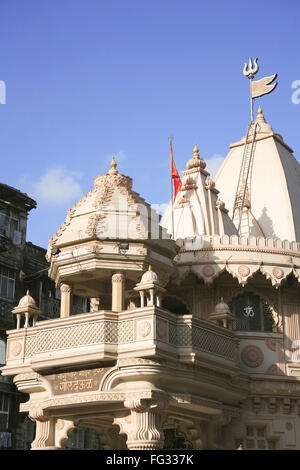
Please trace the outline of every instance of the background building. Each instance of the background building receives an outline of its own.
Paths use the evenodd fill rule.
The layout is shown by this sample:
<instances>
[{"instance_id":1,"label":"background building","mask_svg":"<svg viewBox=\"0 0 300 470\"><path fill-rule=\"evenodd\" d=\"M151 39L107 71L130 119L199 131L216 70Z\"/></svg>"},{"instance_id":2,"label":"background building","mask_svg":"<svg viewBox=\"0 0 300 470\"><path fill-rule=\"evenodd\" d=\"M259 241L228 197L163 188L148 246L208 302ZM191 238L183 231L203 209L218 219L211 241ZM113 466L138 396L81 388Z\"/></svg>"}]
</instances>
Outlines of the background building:
<instances>
[{"instance_id":1,"label":"background building","mask_svg":"<svg viewBox=\"0 0 300 470\"><path fill-rule=\"evenodd\" d=\"M55 288L55 284L48 276L49 265L45 257L46 253L45 249L26 241L27 221L29 212L36 207L36 201L13 187L0 183L0 364L5 365L7 330L14 329L16 325L16 318L11 313L12 309L16 306L27 290L34 296L43 313L42 318L47 319L58 317L60 309L60 290ZM0 448L29 449L34 436L35 430L35 424L24 414L19 413L19 404L27 398L18 391L12 382L11 378L0 375ZM94 444L86 436L86 430L84 429L79 432L80 437L74 435L70 443L70 448L80 448L86 446L93 448ZM81 298L76 298L72 309L74 313L83 311L86 307Z\"/></svg>"}]
</instances>

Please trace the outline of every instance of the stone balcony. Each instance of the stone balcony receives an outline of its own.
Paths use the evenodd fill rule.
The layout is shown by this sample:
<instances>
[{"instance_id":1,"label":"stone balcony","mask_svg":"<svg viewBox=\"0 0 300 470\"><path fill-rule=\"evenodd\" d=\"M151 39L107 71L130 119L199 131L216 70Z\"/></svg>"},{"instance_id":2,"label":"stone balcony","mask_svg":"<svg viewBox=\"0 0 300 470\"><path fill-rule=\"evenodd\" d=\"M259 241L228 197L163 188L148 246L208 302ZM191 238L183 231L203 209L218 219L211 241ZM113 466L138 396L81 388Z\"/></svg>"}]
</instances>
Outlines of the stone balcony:
<instances>
[{"instance_id":1,"label":"stone balcony","mask_svg":"<svg viewBox=\"0 0 300 470\"><path fill-rule=\"evenodd\" d=\"M32 449L61 449L71 429L79 425L96 429L107 449L155 449L162 446L163 429L190 427L198 438L204 428L209 430L206 437L208 447L214 445L209 442L217 429L239 416L241 402L248 394L248 383L239 367L239 340L233 331L208 321L197 319L190 315L176 315L158 306L148 306L117 312L105 310L36 322L35 326L16 329L8 331L7 361L2 370L3 376L14 376L13 381L19 391L30 395L29 401L21 404L20 411L29 413L30 418L37 422L36 438L32 445ZM134 438L142 434L143 423L150 421L155 430L148 438ZM202 441L195 445L202 449ZM122 438L127 432L127 442Z\"/></svg>"},{"instance_id":2,"label":"stone balcony","mask_svg":"<svg viewBox=\"0 0 300 470\"><path fill-rule=\"evenodd\" d=\"M192 315L176 315L156 306L146 307L114 313L110 311L102 311L37 322L36 326L8 331L7 362L2 374L13 375L29 371L43 372L52 369L65 369L77 367L96 365L100 363L113 364L121 359L130 358L166 359L207 367L211 370L220 371L224 374L235 375L238 371L239 341L234 332L207 321L193 318Z\"/></svg>"}]
</instances>

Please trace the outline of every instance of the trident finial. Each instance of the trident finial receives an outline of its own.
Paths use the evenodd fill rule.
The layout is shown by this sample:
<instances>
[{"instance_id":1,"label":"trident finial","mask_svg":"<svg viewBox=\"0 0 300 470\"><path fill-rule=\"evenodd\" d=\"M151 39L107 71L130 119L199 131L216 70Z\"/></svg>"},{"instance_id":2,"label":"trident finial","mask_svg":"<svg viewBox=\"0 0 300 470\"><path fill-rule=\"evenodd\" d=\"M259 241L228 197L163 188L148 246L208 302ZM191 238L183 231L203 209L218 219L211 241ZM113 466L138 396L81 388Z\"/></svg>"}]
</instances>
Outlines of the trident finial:
<instances>
[{"instance_id":1,"label":"trident finial","mask_svg":"<svg viewBox=\"0 0 300 470\"><path fill-rule=\"evenodd\" d=\"M259 68L257 61L258 61L258 58L255 59L253 64L251 57L248 64L245 63L244 65L243 74L249 78L249 79L253 79L255 74L258 72Z\"/></svg>"}]
</instances>

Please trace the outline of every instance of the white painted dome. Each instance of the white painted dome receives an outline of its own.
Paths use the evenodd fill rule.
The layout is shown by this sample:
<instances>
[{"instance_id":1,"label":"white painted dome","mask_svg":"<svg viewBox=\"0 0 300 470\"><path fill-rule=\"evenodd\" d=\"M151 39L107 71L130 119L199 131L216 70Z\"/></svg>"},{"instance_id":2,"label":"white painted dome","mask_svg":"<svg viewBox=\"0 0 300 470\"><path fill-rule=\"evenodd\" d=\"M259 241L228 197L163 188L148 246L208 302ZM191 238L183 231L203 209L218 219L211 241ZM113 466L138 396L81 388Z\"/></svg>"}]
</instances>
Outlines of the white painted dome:
<instances>
[{"instance_id":1,"label":"white painted dome","mask_svg":"<svg viewBox=\"0 0 300 470\"><path fill-rule=\"evenodd\" d=\"M146 284L156 282L158 282L158 278L157 274L153 271L152 270L150 265L148 271L145 272L142 276L141 280L141 284Z\"/></svg>"},{"instance_id":2,"label":"white painted dome","mask_svg":"<svg viewBox=\"0 0 300 470\"><path fill-rule=\"evenodd\" d=\"M28 307L37 308L36 303L34 299L34 298L29 295L29 291L27 291L26 295L21 298L19 302L18 307L23 307L21 308Z\"/></svg>"}]
</instances>

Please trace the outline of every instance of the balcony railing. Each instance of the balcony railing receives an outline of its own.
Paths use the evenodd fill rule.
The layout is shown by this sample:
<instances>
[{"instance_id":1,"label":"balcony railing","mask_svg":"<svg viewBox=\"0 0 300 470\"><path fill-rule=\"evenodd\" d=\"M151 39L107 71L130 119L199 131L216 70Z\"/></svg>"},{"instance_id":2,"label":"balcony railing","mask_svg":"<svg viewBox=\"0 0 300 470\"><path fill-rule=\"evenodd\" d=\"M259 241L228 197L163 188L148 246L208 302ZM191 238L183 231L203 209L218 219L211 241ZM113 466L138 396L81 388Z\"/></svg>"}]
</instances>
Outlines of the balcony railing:
<instances>
[{"instance_id":1,"label":"balcony railing","mask_svg":"<svg viewBox=\"0 0 300 470\"><path fill-rule=\"evenodd\" d=\"M48 318L58 318L60 315L60 300L58 299L48 298L50 299L42 299L41 302L40 310L42 311L43 316L47 317Z\"/></svg>"},{"instance_id":2,"label":"balcony railing","mask_svg":"<svg viewBox=\"0 0 300 470\"><path fill-rule=\"evenodd\" d=\"M108 311L89 313L63 318L41 321L34 327L8 332L8 353L6 370L18 367L34 365L35 370L40 370L59 365L63 362L64 366L71 366L100 360L108 361L129 357L140 357L175 358L185 362L214 363L214 367L236 369L238 353L238 340L234 332L218 326L208 321L193 319L192 315L176 315L157 307L145 307L129 311L124 311L118 314Z\"/></svg>"}]
</instances>

